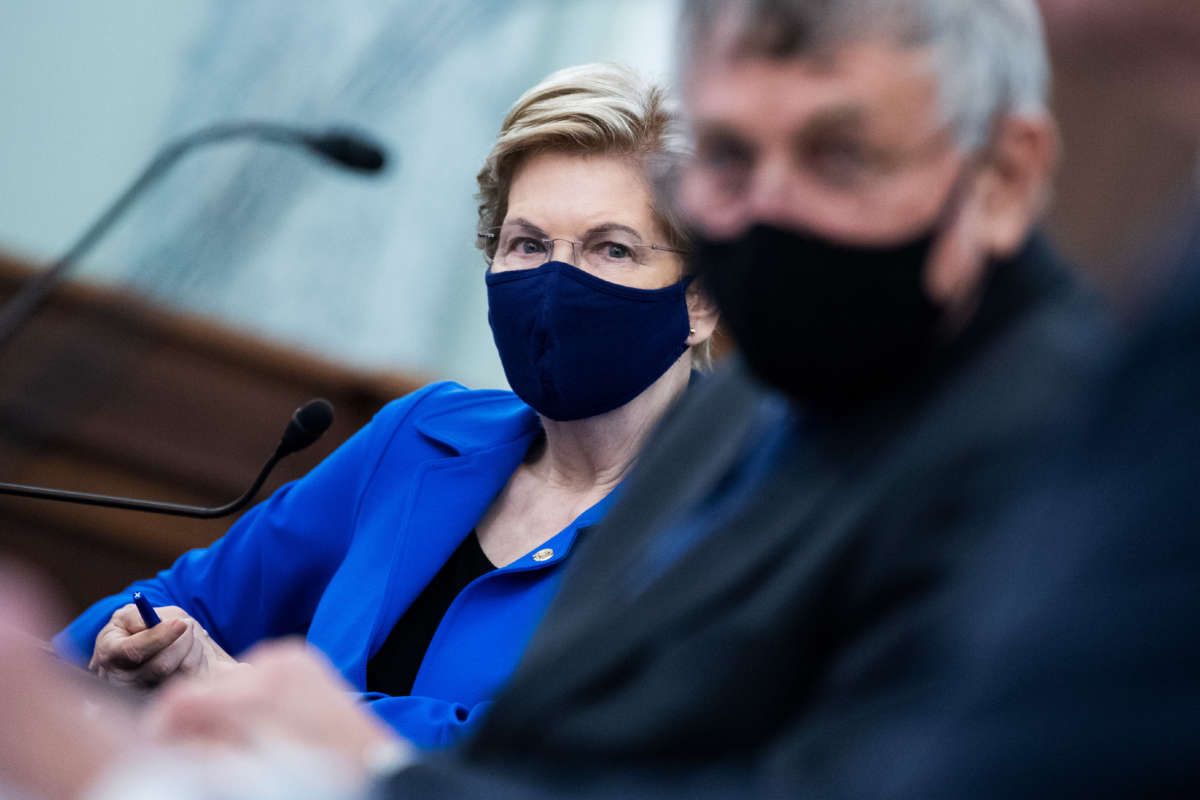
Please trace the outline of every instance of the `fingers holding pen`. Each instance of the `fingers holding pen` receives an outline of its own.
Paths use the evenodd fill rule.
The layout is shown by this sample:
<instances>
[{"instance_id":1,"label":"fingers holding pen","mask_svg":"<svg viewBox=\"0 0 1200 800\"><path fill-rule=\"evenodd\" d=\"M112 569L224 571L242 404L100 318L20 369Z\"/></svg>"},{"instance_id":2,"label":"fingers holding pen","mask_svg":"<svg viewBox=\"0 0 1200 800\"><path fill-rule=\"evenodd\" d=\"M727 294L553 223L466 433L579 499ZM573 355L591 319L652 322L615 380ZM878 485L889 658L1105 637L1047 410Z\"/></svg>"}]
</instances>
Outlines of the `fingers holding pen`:
<instances>
[{"instance_id":1,"label":"fingers holding pen","mask_svg":"<svg viewBox=\"0 0 1200 800\"><path fill-rule=\"evenodd\" d=\"M161 627L172 626L177 629L181 629L181 633L172 641L136 667L129 670L129 674L143 686L157 686L177 674L184 674L194 671L194 664L202 657L200 639L197 633L199 626L193 619L166 620L151 630L156 630Z\"/></svg>"},{"instance_id":2,"label":"fingers holding pen","mask_svg":"<svg viewBox=\"0 0 1200 800\"><path fill-rule=\"evenodd\" d=\"M187 642L167 652L189 632L189 618L184 614L163 619L162 623L151 628L146 628L135 606L130 603L117 610L98 635L89 668L113 682L128 685L153 685L171 674L159 674L164 665L186 655ZM138 670L161 655L161 659L155 663L153 668L142 673Z\"/></svg>"},{"instance_id":3,"label":"fingers holding pen","mask_svg":"<svg viewBox=\"0 0 1200 800\"><path fill-rule=\"evenodd\" d=\"M199 623L178 606L167 606L154 609L161 622L147 628L142 615L135 605L129 604L119 609L97 636L90 668L103 678L121 685L140 688L154 687L177 675L209 676L240 665L208 633Z\"/></svg>"}]
</instances>

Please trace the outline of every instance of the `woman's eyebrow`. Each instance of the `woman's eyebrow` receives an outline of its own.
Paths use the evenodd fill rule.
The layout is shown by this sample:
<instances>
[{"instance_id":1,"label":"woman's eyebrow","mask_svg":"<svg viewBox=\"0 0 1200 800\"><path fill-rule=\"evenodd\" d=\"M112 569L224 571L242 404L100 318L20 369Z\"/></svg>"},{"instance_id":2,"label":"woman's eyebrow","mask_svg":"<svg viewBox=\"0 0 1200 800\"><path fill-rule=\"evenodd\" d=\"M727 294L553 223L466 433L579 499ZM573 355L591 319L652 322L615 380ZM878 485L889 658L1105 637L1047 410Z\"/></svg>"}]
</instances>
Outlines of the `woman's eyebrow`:
<instances>
[{"instance_id":1,"label":"woman's eyebrow","mask_svg":"<svg viewBox=\"0 0 1200 800\"><path fill-rule=\"evenodd\" d=\"M610 222L595 226L589 229L585 234L585 238L591 238L595 236L618 231L627 233L641 242L642 236L636 229L624 224Z\"/></svg>"},{"instance_id":2,"label":"woman's eyebrow","mask_svg":"<svg viewBox=\"0 0 1200 800\"><path fill-rule=\"evenodd\" d=\"M547 235L543 229L524 218L518 217L507 221L504 225L511 225L521 227L526 229L530 232L545 238Z\"/></svg>"}]
</instances>

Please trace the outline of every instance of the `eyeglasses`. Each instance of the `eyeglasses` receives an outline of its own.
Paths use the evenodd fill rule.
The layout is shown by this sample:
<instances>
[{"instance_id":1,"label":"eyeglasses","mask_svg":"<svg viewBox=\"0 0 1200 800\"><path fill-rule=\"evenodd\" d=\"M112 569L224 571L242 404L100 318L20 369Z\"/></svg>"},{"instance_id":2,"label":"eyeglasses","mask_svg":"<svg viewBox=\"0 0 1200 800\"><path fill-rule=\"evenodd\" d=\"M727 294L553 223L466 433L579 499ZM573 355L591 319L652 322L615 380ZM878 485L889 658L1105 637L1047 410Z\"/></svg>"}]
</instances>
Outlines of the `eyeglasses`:
<instances>
[{"instance_id":1,"label":"eyeglasses","mask_svg":"<svg viewBox=\"0 0 1200 800\"><path fill-rule=\"evenodd\" d=\"M682 254L683 250L640 242L632 231L616 228L593 232L582 241L545 237L541 232L521 224L509 224L476 235L495 244L493 250L490 244L485 252L494 252L492 257L484 256L489 264L506 269L526 269L538 267L552 260L558 241L570 246L571 253L567 263L601 273L615 268L645 264L653 257L654 252L668 252Z\"/></svg>"},{"instance_id":2,"label":"eyeglasses","mask_svg":"<svg viewBox=\"0 0 1200 800\"><path fill-rule=\"evenodd\" d=\"M791 151L791 183L801 182L820 191L861 194L873 191L883 182L908 174L913 167L926 165L930 159L943 156L957 142L953 126L941 125L915 145L898 149L881 143L869 142L856 133L819 131L797 136ZM711 130L700 130L696 137L695 156L685 164L686 173L697 189L696 194L720 203L739 203L744 201L754 187L766 156L759 142L730 133L717 125Z\"/></svg>"}]
</instances>

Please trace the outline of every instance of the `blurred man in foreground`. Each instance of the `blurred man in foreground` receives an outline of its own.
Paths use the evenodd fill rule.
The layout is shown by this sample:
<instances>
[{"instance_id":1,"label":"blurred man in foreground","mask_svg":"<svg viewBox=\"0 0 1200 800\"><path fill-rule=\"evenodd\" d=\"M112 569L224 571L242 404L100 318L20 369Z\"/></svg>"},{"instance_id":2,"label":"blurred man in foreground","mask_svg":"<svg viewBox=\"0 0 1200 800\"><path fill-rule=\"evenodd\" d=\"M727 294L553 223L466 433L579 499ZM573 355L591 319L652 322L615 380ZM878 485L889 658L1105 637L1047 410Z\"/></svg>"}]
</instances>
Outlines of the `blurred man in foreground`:
<instances>
[{"instance_id":1,"label":"blurred man in foreground","mask_svg":"<svg viewBox=\"0 0 1200 800\"><path fill-rule=\"evenodd\" d=\"M1033 231L1044 204L1056 150L1053 126L1045 111L1045 53L1033 0L697 0L684 5L681 83L696 130L697 158L675 187L701 235L697 264L745 358L699 389L657 434L617 507L593 536L507 690L498 699L478 736L462 750L396 770L379 791L395 797L717 796L857 793L882 777L899 787L922 762L883 761L893 774L865 768L855 756L889 740L909 710L936 703L947 664L926 638L957 614L946 595L962 562L976 549L977 500L1004 496L1018 477L991 469L1015 444L1035 439L1071 414L1090 379L1098 327L1093 311ZM152 712L159 730L234 742L263 728L311 739L323 726L253 701L282 674L245 671L222 691L181 687ZM311 677L310 698L336 693L319 670L305 672L304 657L284 653L288 673Z\"/></svg>"},{"instance_id":2,"label":"blurred man in foreground","mask_svg":"<svg viewBox=\"0 0 1200 800\"><path fill-rule=\"evenodd\" d=\"M1171 210L1178 226L1169 249L1147 241L1143 250L1160 256L1134 266L1162 291L1136 336L1097 389L1091 412L1066 431L1010 462L1010 470L1026 475L1025 489L999 523L985 504L971 524L992 527L972 561L959 572L954 615L926 638L929 651L953 658L954 669L945 671L940 702L906 710L904 721L849 758L876 776L874 790L894 787L895 764L909 763L906 797L1181 797L1194 795L1200 782L1200 645L1195 626L1200 613L1200 495L1195 488L1200 445L1200 170L1182 207ZM1116 84L1143 84L1155 125L1188 133L1200 164L1200 5L1190 0L1041 0L1057 40ZM1038 464L1050 449L1059 455L1047 466Z\"/></svg>"}]
</instances>

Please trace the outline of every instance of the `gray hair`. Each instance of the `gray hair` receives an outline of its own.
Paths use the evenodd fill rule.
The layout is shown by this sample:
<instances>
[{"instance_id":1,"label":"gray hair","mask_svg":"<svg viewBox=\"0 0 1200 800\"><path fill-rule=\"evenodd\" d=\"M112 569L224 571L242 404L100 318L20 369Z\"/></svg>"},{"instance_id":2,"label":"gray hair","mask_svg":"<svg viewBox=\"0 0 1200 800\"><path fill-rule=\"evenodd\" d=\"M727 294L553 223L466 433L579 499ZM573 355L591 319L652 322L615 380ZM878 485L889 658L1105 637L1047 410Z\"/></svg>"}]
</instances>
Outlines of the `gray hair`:
<instances>
[{"instance_id":1,"label":"gray hair","mask_svg":"<svg viewBox=\"0 0 1200 800\"><path fill-rule=\"evenodd\" d=\"M1042 22L1034 0L683 0L677 61L680 76L685 78L695 56L710 47L718 25L732 36L733 55L785 59L826 52L839 46L881 35L903 45L929 49L939 86L945 121L955 129L960 147L970 153L985 145L997 120L1005 114L1039 114L1046 110L1050 71Z\"/></svg>"}]
</instances>

